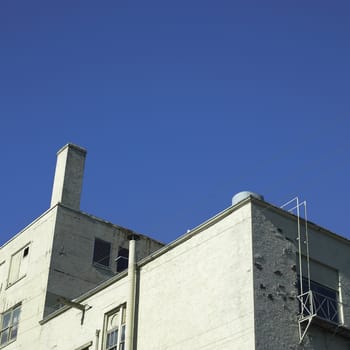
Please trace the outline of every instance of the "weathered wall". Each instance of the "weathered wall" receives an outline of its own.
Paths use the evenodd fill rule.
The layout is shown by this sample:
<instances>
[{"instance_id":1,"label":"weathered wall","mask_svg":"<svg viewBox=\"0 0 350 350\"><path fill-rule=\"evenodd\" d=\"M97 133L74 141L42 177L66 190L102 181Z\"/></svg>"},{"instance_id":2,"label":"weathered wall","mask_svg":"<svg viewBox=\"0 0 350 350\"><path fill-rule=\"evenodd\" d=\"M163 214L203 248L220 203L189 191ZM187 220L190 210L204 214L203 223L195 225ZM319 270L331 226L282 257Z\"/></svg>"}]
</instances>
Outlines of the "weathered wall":
<instances>
[{"instance_id":1,"label":"weathered wall","mask_svg":"<svg viewBox=\"0 0 350 350\"><path fill-rule=\"evenodd\" d=\"M99 283L113 276L114 272L96 268L92 263L95 236L112 243L112 257L116 257L119 246L128 247L127 230L74 210L58 205L45 213L1 248L0 255L1 272L0 307L0 315L17 304L22 303L18 336L16 341L6 346L7 350L28 348L28 344L32 344L34 350L38 348L40 327L38 323L42 318L45 310L45 315L54 311L58 296L73 298L93 288ZM27 245L29 246L29 253L26 262L28 267L25 275L10 286L7 282L12 255ZM162 244L141 235L137 251L139 258L146 256L160 248ZM49 307L45 307L45 303L51 303Z\"/></svg>"},{"instance_id":2,"label":"weathered wall","mask_svg":"<svg viewBox=\"0 0 350 350\"><path fill-rule=\"evenodd\" d=\"M118 247L128 248L128 235L131 231L112 224L92 216L62 206L58 206L58 210L57 221L51 262L48 289L46 314L54 310L56 302L58 296L63 296L70 299L74 298L93 288L99 283L115 275L115 264L114 259L118 256ZM95 237L111 243L111 269L99 267L93 264L93 254ZM140 236L137 247L137 256L140 259L159 249L164 245L145 236Z\"/></svg>"},{"instance_id":3,"label":"weathered wall","mask_svg":"<svg viewBox=\"0 0 350 350\"><path fill-rule=\"evenodd\" d=\"M71 208L78 210L80 209L80 201L82 186L86 153L86 150L74 144L67 144L58 151L53 187L51 202L51 207L55 206L56 204L61 203Z\"/></svg>"},{"instance_id":4,"label":"weathered wall","mask_svg":"<svg viewBox=\"0 0 350 350\"><path fill-rule=\"evenodd\" d=\"M112 285L102 290L98 293L81 302L91 307L85 314L84 321L82 324L82 311L72 308L49 321L43 324L40 328L40 343L37 343L36 346L29 349L42 350L73 350L91 341L94 343L91 349L95 349L96 341L95 333L100 330L99 346L101 346L102 341L104 317L106 313L123 304L126 303L126 297L128 288L127 281L127 276Z\"/></svg>"},{"instance_id":5,"label":"weathered wall","mask_svg":"<svg viewBox=\"0 0 350 350\"><path fill-rule=\"evenodd\" d=\"M18 336L16 341L6 346L7 350L17 350L28 349L28 344L39 344L39 330L38 323L43 314L44 303L48 274L48 269L52 246L53 233L56 216L56 208L53 208L44 214L21 232L1 248L1 260L5 260L4 266L4 274L3 287L0 293L0 314L12 307L18 303L22 303L20 318L20 323ZM11 259L11 255L26 246L29 243L28 266L26 271L26 275L7 288L7 281Z\"/></svg>"},{"instance_id":6,"label":"weathered wall","mask_svg":"<svg viewBox=\"0 0 350 350\"><path fill-rule=\"evenodd\" d=\"M202 350L206 349L271 350L349 350L349 340L338 335L312 325L303 343L299 345L297 317L298 309L296 281L297 229L295 218L257 200L248 200L234 208L230 208L151 256L139 262L137 324L137 350ZM55 242L53 246L52 269L70 271L71 276L61 277L67 273L52 271L50 286L52 293L62 293L81 290L85 280L98 276L92 265L92 255L95 236L107 240L115 236L114 253L120 244L127 248L124 233L120 235L118 227L70 209L61 207L58 215L54 207L1 249L0 263L5 260L4 268L9 262L9 256L26 244L31 241L30 269L27 276L10 287L0 291L0 312L4 311L19 301L23 303L18 339L5 349L65 350L74 349L91 341L95 347L95 330L101 330L99 344L101 346L104 315L127 301L127 277L125 273L112 277L95 294L89 293L81 303L91 306L81 324L82 311L72 308L64 310L41 326L37 323L42 316L52 245L52 238L55 233ZM349 325L349 242L310 224L310 252L312 259L339 271L345 325ZM143 238L138 243L138 259L148 250L156 250L158 243ZM53 232L57 216L57 230Z\"/></svg>"},{"instance_id":7,"label":"weathered wall","mask_svg":"<svg viewBox=\"0 0 350 350\"><path fill-rule=\"evenodd\" d=\"M248 350L254 348L253 294L250 209L248 204L227 216L220 221L202 231L179 240L180 244L175 243L167 247L165 251L153 260L147 259L140 263L137 318L137 350L153 350L240 349ZM41 331L41 341L39 349L51 350L56 349L74 349L92 340L95 349L95 335L96 329L102 330L105 313L126 302L128 277L123 277L82 302L92 306L86 313L84 324L80 325L81 311L72 308L43 324Z\"/></svg>"},{"instance_id":8,"label":"weathered wall","mask_svg":"<svg viewBox=\"0 0 350 350\"><path fill-rule=\"evenodd\" d=\"M282 222L277 225L273 219L273 213L269 211L269 207L263 208L258 205L252 205L253 230L254 279L255 311L255 332L256 350L265 350L296 349L299 341L297 320L296 316L298 310L296 282L296 250L294 242L289 239L286 233L286 225L294 234L295 225L291 223Z\"/></svg>"},{"instance_id":9,"label":"weathered wall","mask_svg":"<svg viewBox=\"0 0 350 350\"><path fill-rule=\"evenodd\" d=\"M270 207L267 203L263 204L256 202L252 207L253 229L254 279L256 346L257 350L304 349L321 350L349 350L349 340L312 324L302 344L299 346L299 338L297 317L299 310L299 305L296 298L298 291L296 284L298 271L297 257L298 247L297 234L298 230L296 218L288 214L284 214ZM342 285L341 294L344 303L349 303L349 267L350 245L343 239L339 238L313 225L309 225L309 238L310 258L339 271L339 277ZM345 325L349 324L349 310L347 306L343 308Z\"/></svg>"},{"instance_id":10,"label":"weathered wall","mask_svg":"<svg viewBox=\"0 0 350 350\"><path fill-rule=\"evenodd\" d=\"M115 274L115 267L102 269L93 265L94 242L96 237L111 243L111 265L115 264L114 260L117 256L119 247L128 248L127 236L131 231L117 226L79 211L84 166L86 151L78 146L71 144L67 144L58 153L51 203L51 208L6 244L0 248L0 315L17 304L22 303L17 340L7 345L5 349L38 349L40 342L38 336L40 329L38 322L43 317L55 309L59 295L70 299L82 294ZM160 248L163 244L141 235L137 251L139 258L146 256ZM20 261L21 256L26 257L21 265L21 270L18 274L19 269L11 269L10 280L16 281L9 286L8 280L11 258L14 254ZM19 250L23 249L27 244L30 249L20 254L16 254ZM19 274L21 278L14 277ZM26 271L24 275L24 266Z\"/></svg>"}]
</instances>

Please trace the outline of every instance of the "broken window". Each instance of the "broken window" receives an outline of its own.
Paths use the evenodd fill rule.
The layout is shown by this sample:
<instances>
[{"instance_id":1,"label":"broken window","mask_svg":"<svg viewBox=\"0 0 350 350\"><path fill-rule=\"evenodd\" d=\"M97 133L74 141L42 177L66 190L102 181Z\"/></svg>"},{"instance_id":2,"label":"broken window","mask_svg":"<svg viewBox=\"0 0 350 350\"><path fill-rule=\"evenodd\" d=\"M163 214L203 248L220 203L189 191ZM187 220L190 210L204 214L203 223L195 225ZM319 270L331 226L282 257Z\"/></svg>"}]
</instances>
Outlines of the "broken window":
<instances>
[{"instance_id":1,"label":"broken window","mask_svg":"<svg viewBox=\"0 0 350 350\"><path fill-rule=\"evenodd\" d=\"M116 259L116 272L121 272L128 268L128 260L129 250L125 248L119 248L118 252L118 256Z\"/></svg>"},{"instance_id":2,"label":"broken window","mask_svg":"<svg viewBox=\"0 0 350 350\"><path fill-rule=\"evenodd\" d=\"M6 344L15 340L16 340L18 331L19 318L21 309L21 305L18 305L8 310L1 315L1 320L0 325L1 323L0 334L0 346L6 345Z\"/></svg>"},{"instance_id":3,"label":"broken window","mask_svg":"<svg viewBox=\"0 0 350 350\"><path fill-rule=\"evenodd\" d=\"M110 265L110 261L111 243L105 241L97 238L95 240L93 258L93 263L107 267L111 266Z\"/></svg>"},{"instance_id":4,"label":"broken window","mask_svg":"<svg viewBox=\"0 0 350 350\"><path fill-rule=\"evenodd\" d=\"M16 253L11 257L10 267L8 281L8 285L10 285L14 283L18 280L26 275L28 267L29 251L29 246L26 246Z\"/></svg>"},{"instance_id":5,"label":"broken window","mask_svg":"<svg viewBox=\"0 0 350 350\"><path fill-rule=\"evenodd\" d=\"M104 344L103 349L108 350L125 350L125 322L126 314L125 316L126 311L125 304L117 309L106 315L105 324L105 340Z\"/></svg>"}]
</instances>

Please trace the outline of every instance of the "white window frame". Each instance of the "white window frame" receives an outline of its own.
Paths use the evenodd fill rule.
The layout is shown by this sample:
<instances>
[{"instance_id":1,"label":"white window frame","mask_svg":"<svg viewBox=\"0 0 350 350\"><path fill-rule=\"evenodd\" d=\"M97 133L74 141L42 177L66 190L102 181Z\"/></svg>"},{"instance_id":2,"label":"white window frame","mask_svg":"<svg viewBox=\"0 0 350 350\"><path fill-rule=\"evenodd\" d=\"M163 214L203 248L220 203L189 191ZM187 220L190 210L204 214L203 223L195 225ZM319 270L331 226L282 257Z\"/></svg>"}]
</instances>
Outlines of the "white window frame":
<instances>
[{"instance_id":1,"label":"white window frame","mask_svg":"<svg viewBox=\"0 0 350 350\"><path fill-rule=\"evenodd\" d=\"M11 257L9 270L7 282L7 287L9 287L26 276L28 268L29 263L30 247L30 242L23 247L19 250L14 253ZM24 254L27 249L28 253L24 256Z\"/></svg>"},{"instance_id":2,"label":"white window frame","mask_svg":"<svg viewBox=\"0 0 350 350\"><path fill-rule=\"evenodd\" d=\"M2 289L6 284L5 283L5 260L0 262L0 293Z\"/></svg>"},{"instance_id":3,"label":"white window frame","mask_svg":"<svg viewBox=\"0 0 350 350\"><path fill-rule=\"evenodd\" d=\"M125 320L126 318L126 303L120 306L105 314L104 324L103 345L102 350L125 350L125 336L126 328L125 330L126 324ZM109 321L116 313L119 313L118 326L108 330L108 325ZM115 344L108 344L108 339L109 335L117 331L117 338Z\"/></svg>"},{"instance_id":4,"label":"white window frame","mask_svg":"<svg viewBox=\"0 0 350 350\"><path fill-rule=\"evenodd\" d=\"M19 323L21 311L21 304L16 304L15 306L7 310L1 314L0 323L0 348L5 346L10 343L14 342L17 338L18 332ZM3 321L6 314L10 314L10 318L8 324L4 328ZM13 319L15 311L17 311L18 309L18 315L17 320L14 324L14 319ZM7 332L7 338L4 343L3 341L2 343L3 337L5 332ZM14 337L12 337L14 327L16 329L16 333Z\"/></svg>"}]
</instances>

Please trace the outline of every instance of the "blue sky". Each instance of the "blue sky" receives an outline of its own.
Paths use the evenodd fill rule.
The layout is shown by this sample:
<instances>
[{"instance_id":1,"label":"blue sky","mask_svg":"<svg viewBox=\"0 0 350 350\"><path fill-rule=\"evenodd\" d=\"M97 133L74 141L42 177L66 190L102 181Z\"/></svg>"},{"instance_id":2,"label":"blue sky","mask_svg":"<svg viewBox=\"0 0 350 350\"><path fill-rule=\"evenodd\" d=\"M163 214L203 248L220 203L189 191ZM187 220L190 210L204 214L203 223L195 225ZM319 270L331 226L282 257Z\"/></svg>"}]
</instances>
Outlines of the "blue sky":
<instances>
[{"instance_id":1,"label":"blue sky","mask_svg":"<svg viewBox=\"0 0 350 350\"><path fill-rule=\"evenodd\" d=\"M310 220L349 238L348 209L349 196L350 102L349 96L350 28L348 1L216 1L179 0L173 2L152 0L146 1L30 1L2 0L0 4L0 139L1 161L0 184L1 197L0 244L6 241L49 207L57 150L70 141L88 149L81 209L87 212L166 242L170 241L229 206L233 195L241 190L251 190L263 194L266 200L278 206L297 195L307 201Z\"/></svg>"}]
</instances>

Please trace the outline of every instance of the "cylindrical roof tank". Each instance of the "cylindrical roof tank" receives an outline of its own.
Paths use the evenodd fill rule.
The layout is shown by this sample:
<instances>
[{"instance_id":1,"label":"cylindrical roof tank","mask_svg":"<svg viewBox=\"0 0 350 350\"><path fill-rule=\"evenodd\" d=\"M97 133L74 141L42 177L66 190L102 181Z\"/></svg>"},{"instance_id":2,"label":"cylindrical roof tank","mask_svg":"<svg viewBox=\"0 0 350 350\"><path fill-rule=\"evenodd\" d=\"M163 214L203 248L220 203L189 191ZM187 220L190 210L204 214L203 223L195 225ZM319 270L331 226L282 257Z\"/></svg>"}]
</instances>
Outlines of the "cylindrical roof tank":
<instances>
[{"instance_id":1,"label":"cylindrical roof tank","mask_svg":"<svg viewBox=\"0 0 350 350\"><path fill-rule=\"evenodd\" d=\"M260 200L264 200L264 197L261 195L254 192L248 191L243 191L238 193L232 197L232 205L234 205L251 196Z\"/></svg>"}]
</instances>

